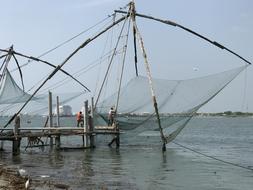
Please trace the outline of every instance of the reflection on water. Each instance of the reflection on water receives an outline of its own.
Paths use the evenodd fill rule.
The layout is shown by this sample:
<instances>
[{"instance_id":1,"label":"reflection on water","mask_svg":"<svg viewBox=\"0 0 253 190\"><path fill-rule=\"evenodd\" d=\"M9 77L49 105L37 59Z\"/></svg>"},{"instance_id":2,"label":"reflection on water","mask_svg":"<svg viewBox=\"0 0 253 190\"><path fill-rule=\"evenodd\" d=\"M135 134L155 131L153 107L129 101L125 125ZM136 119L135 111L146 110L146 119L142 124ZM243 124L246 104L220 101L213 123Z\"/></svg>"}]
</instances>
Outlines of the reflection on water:
<instances>
[{"instance_id":1,"label":"reflection on water","mask_svg":"<svg viewBox=\"0 0 253 190\"><path fill-rule=\"evenodd\" d=\"M20 156L11 156L8 143L6 152L0 152L1 163L18 166L27 170L34 179L42 179L42 176L46 176L51 180L70 185L71 189L101 189L105 188L112 189L167 189L180 190L185 189L189 190L236 189L251 190L253 186L252 172L221 163L185 150L173 144L168 144L166 153L162 153L159 137L149 137L141 136L129 137L128 134L124 134L121 139L122 143L121 149L110 148L106 146L110 138L97 139L98 147L93 150L80 150L68 149L59 151L46 147L44 151L38 148L29 149L26 151L22 150ZM252 147L253 137L252 118L194 118L180 135L178 136L177 141L201 152L229 161L247 166L253 166L253 152ZM74 138L68 137L62 140L64 146L76 146L81 144L81 138ZM46 177L42 180L48 180Z\"/></svg>"}]
</instances>

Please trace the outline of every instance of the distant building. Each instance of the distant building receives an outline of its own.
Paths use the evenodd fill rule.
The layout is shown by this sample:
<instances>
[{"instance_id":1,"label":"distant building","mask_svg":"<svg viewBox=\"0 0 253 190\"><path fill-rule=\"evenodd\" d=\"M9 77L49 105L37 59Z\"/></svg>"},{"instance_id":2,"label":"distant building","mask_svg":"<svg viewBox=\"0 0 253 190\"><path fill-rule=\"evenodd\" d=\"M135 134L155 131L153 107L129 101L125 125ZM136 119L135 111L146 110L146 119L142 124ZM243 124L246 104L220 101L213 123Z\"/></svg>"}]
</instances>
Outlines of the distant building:
<instances>
[{"instance_id":1,"label":"distant building","mask_svg":"<svg viewBox=\"0 0 253 190\"><path fill-rule=\"evenodd\" d=\"M59 115L62 116L72 116L72 107L68 105L62 105L64 106L59 106ZM56 114L56 109L55 112Z\"/></svg>"}]
</instances>

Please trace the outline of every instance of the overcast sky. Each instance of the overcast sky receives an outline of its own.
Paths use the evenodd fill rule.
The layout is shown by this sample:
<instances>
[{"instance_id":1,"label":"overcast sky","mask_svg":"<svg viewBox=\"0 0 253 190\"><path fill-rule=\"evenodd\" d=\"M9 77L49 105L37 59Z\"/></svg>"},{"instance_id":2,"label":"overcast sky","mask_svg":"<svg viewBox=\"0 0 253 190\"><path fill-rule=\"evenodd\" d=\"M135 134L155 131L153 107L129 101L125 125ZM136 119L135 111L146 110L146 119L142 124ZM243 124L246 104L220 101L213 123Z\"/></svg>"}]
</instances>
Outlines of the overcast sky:
<instances>
[{"instance_id":1,"label":"overcast sky","mask_svg":"<svg viewBox=\"0 0 253 190\"><path fill-rule=\"evenodd\" d=\"M33 56L37 56L86 29L110 15L114 10L124 6L130 1L124 0L76 0L72 1L66 0L10 0L6 1L0 0L1 7L0 16L0 48L6 48L13 44L16 51ZM253 0L247 0L158 0L154 1L142 0L136 0L136 8L138 12L173 21L192 29L230 48L250 61L253 61L253 36ZM219 72L246 64L236 57L209 44L177 28L154 23L138 18L137 23L142 33L152 67L153 76L157 78L174 79L184 79L202 76ZM248 111L253 112L253 90L252 86L253 78L253 70L250 66L246 72L241 73L221 94L201 109L201 111L212 112L231 110L236 111ZM91 46L89 50L82 50L82 54L76 57L64 67L68 72L73 73L79 70L100 56L103 48L103 41ZM86 33L65 46L43 58L55 64L60 64L72 50L83 42L97 30ZM24 68L26 90L34 85L34 80L39 80L49 72L51 68L32 62L33 66ZM94 74L87 74L79 78L93 90L95 82ZM63 75L59 73L54 80L60 80ZM79 91L69 87L68 91ZM27 60L20 59L21 64ZM106 39L106 36L100 38Z\"/></svg>"}]
</instances>

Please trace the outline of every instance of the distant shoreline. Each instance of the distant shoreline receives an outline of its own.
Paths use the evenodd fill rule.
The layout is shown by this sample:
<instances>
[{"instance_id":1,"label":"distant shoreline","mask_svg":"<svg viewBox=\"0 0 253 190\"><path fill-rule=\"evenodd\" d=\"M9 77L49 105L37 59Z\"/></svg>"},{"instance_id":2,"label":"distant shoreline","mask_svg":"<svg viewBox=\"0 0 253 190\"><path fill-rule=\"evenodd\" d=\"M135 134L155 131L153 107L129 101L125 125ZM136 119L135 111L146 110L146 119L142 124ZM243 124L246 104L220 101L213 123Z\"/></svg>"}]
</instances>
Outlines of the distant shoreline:
<instances>
[{"instance_id":1,"label":"distant shoreline","mask_svg":"<svg viewBox=\"0 0 253 190\"><path fill-rule=\"evenodd\" d=\"M230 111L226 111L224 112L200 112L194 113L194 116L215 116L232 117L249 117L253 116L253 112L242 112L238 111L234 112ZM191 116L191 113L182 113L168 114L160 113L161 116L186 116L190 114ZM119 112L119 115L125 116L123 115L130 116L144 116L152 115L149 113L145 113L137 114L133 113L133 114L130 113L126 114L120 114ZM39 115L21 114L21 118L23 115L23 117L27 116L28 117L47 117L44 115ZM63 115L65 116L59 116L62 118L70 118L75 117L75 115L71 115L67 116ZM12 115L1 115L0 117L12 117ZM54 117L56 117L55 115Z\"/></svg>"},{"instance_id":2,"label":"distant shoreline","mask_svg":"<svg viewBox=\"0 0 253 190\"><path fill-rule=\"evenodd\" d=\"M231 117L246 117L253 116L253 113L251 112L241 112L237 111L235 112L229 111L225 111L225 112L209 113L197 113L194 115L199 116L216 116Z\"/></svg>"}]
</instances>

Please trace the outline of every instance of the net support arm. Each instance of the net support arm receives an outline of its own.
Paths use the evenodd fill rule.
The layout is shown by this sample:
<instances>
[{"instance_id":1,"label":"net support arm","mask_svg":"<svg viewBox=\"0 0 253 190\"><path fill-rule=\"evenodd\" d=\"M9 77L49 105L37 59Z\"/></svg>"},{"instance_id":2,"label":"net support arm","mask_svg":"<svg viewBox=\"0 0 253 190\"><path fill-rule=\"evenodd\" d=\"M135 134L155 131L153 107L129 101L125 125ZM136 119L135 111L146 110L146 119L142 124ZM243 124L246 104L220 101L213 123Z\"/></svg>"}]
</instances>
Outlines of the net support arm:
<instances>
[{"instance_id":1,"label":"net support arm","mask_svg":"<svg viewBox=\"0 0 253 190\"><path fill-rule=\"evenodd\" d=\"M118 38L116 42L115 47L113 50L112 56L111 57L107 68L104 76L103 79L101 86L99 90L98 95L95 102L94 109L95 110L97 109L97 105L99 100L104 86L110 69L115 56L115 54L119 44L123 30L128 17L129 17L129 13L126 18L125 16L124 22L121 28Z\"/></svg>"},{"instance_id":2,"label":"net support arm","mask_svg":"<svg viewBox=\"0 0 253 190\"><path fill-rule=\"evenodd\" d=\"M23 90L24 92L24 84L22 71L19 64L17 59L15 55L13 53L13 57L15 61L18 68L21 80Z\"/></svg>"},{"instance_id":3,"label":"net support arm","mask_svg":"<svg viewBox=\"0 0 253 190\"><path fill-rule=\"evenodd\" d=\"M13 55L17 55L31 60L44 63L54 68L55 68L58 67L53 64L47 61L31 56L28 56L20 53L13 50L12 53ZM59 70L71 78L79 84L89 92L90 92L90 89L87 87L72 75L63 69L62 68ZM5 51L4 49L3 51Z\"/></svg>"},{"instance_id":4,"label":"net support arm","mask_svg":"<svg viewBox=\"0 0 253 190\"><path fill-rule=\"evenodd\" d=\"M177 23L169 20L165 20L161 19L146 15L137 13L135 13L136 16L152 20L166 24L171 26L178 27L200 38L206 41L223 50L225 50L239 58L247 63L251 65L252 63L237 53L226 47L219 43L215 41L213 41L206 37L192 30ZM115 10L116 13L120 13L127 14L127 11Z\"/></svg>"},{"instance_id":5,"label":"net support arm","mask_svg":"<svg viewBox=\"0 0 253 190\"><path fill-rule=\"evenodd\" d=\"M136 30L134 26L133 27L133 33L134 49L134 56L135 66L136 76L138 76L138 72L137 61L137 54L136 39ZM136 18L135 14L136 14L135 8L135 4L133 2L131 5L131 18L134 24Z\"/></svg>"},{"instance_id":6,"label":"net support arm","mask_svg":"<svg viewBox=\"0 0 253 190\"><path fill-rule=\"evenodd\" d=\"M9 54L3 54L5 55L1 55L0 58L1 59L8 55Z\"/></svg>"},{"instance_id":7,"label":"net support arm","mask_svg":"<svg viewBox=\"0 0 253 190\"><path fill-rule=\"evenodd\" d=\"M122 17L113 23L97 34L91 38L89 38L77 48L59 65L54 69L51 73L42 83L34 92L30 97L23 105L10 119L3 127L3 129L5 128L14 120L15 116L19 114L30 101L45 84L48 80L49 80L65 65L78 51L86 46L91 42L110 29L114 26L121 22L121 21L125 20L126 17L128 17L128 16L124 16ZM3 131L2 129L1 133Z\"/></svg>"},{"instance_id":8,"label":"net support arm","mask_svg":"<svg viewBox=\"0 0 253 190\"><path fill-rule=\"evenodd\" d=\"M137 62L138 64L137 54L136 39L136 31L134 27L133 28L133 32L134 46L134 54L135 66L136 76L138 76L138 69Z\"/></svg>"}]
</instances>

